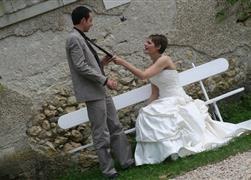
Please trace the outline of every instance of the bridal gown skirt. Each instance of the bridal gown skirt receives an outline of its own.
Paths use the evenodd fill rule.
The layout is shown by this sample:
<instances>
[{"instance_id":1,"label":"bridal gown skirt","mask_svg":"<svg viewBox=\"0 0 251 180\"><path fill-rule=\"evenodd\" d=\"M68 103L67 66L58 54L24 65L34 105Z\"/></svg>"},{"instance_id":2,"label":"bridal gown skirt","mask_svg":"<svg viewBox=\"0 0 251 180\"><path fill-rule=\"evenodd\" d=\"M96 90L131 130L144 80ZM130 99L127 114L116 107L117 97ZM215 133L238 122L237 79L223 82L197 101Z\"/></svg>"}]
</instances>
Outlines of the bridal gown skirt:
<instances>
[{"instance_id":1,"label":"bridal gown skirt","mask_svg":"<svg viewBox=\"0 0 251 180\"><path fill-rule=\"evenodd\" d=\"M234 137L238 136L242 133L251 130L251 121L246 121L244 126L243 123L238 124L234 124L212 120L208 113L208 109L202 100L193 100L189 97L184 97L174 96L156 100L140 110L136 123L136 139L137 143L135 153L135 157L136 165L160 163L169 156L174 154L182 157L214 148L225 144Z\"/></svg>"}]
</instances>

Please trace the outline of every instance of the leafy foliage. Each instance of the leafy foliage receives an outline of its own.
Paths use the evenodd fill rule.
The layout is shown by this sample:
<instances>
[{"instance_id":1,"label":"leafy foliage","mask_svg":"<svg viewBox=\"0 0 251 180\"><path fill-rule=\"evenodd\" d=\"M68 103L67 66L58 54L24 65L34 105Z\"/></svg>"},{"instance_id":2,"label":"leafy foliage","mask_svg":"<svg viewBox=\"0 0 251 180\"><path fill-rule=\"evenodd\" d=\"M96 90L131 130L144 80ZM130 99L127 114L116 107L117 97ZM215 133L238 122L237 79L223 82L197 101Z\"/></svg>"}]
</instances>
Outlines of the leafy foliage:
<instances>
[{"instance_id":1,"label":"leafy foliage","mask_svg":"<svg viewBox=\"0 0 251 180\"><path fill-rule=\"evenodd\" d=\"M240 98L240 101L235 102L231 102L234 100L228 101L224 101L219 104L220 106L220 110L222 114L223 119L227 122L238 123L246 120L251 119L251 93L244 95Z\"/></svg>"},{"instance_id":2,"label":"leafy foliage","mask_svg":"<svg viewBox=\"0 0 251 180\"><path fill-rule=\"evenodd\" d=\"M244 22L248 19L251 18L251 1L249 0L218 0L218 6L220 10L217 12L216 16L216 20L219 22L227 18L228 16L235 15L237 19L236 21L239 22Z\"/></svg>"},{"instance_id":3,"label":"leafy foliage","mask_svg":"<svg viewBox=\"0 0 251 180\"><path fill-rule=\"evenodd\" d=\"M0 94L4 89L4 88L0 83Z\"/></svg>"}]
</instances>

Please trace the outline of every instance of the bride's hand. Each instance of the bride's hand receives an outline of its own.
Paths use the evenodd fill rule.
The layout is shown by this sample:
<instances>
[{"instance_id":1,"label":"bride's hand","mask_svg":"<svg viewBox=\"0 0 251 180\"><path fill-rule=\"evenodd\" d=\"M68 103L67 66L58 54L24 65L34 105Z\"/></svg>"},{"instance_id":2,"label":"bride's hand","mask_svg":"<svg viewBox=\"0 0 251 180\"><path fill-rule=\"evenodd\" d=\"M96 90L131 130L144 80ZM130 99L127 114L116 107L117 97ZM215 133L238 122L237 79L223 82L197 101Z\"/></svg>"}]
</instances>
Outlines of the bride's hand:
<instances>
[{"instance_id":1,"label":"bride's hand","mask_svg":"<svg viewBox=\"0 0 251 180\"><path fill-rule=\"evenodd\" d=\"M105 56L101 59L101 63L103 66L107 65L112 61L114 60L114 57L111 57L107 55Z\"/></svg>"},{"instance_id":2,"label":"bride's hand","mask_svg":"<svg viewBox=\"0 0 251 180\"><path fill-rule=\"evenodd\" d=\"M113 62L118 65L122 65L123 63L124 61L125 63L125 60L117 56L115 56Z\"/></svg>"}]
</instances>

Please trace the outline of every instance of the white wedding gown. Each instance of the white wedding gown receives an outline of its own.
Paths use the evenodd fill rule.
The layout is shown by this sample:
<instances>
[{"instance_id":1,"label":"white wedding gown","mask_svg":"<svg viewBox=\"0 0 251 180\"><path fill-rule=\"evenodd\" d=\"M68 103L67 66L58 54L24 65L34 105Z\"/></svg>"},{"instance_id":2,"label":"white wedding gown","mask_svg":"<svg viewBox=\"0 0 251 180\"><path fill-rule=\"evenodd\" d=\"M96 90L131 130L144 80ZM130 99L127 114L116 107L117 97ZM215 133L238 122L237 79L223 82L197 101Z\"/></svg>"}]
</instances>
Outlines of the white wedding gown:
<instances>
[{"instance_id":1,"label":"white wedding gown","mask_svg":"<svg viewBox=\"0 0 251 180\"><path fill-rule=\"evenodd\" d=\"M179 85L178 74L176 70L165 70L150 79L151 83L155 85L159 88L159 98L140 110L136 123L136 139L137 143L135 153L135 157L136 165L160 163L161 162L171 155L177 155L181 157L211 149L227 143L228 141L244 132L249 131L251 132L251 120L244 122L245 123L234 124L212 120L208 112L208 109L202 100L194 100L184 92L183 88Z\"/></svg>"}]
</instances>

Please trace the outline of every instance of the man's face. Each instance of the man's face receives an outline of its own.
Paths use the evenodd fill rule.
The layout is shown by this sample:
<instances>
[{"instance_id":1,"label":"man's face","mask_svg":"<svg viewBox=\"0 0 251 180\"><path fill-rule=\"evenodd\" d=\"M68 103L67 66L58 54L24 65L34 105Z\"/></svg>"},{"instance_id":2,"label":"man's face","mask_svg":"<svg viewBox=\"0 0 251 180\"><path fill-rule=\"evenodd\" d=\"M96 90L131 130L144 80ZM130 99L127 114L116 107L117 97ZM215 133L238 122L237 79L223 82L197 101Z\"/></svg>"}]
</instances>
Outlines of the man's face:
<instances>
[{"instance_id":1,"label":"man's face","mask_svg":"<svg viewBox=\"0 0 251 180\"><path fill-rule=\"evenodd\" d=\"M87 19L83 18L82 21L83 28L84 32L88 32L92 25L93 25L93 21L92 23L93 18L91 13L89 13L89 18Z\"/></svg>"}]
</instances>

